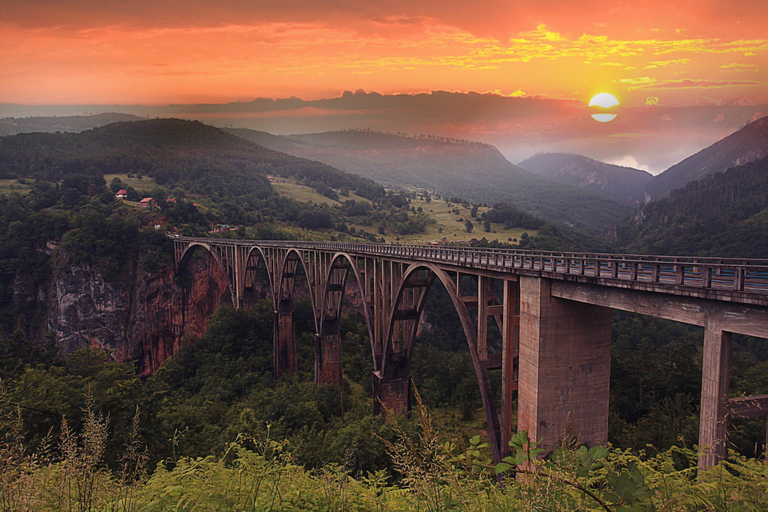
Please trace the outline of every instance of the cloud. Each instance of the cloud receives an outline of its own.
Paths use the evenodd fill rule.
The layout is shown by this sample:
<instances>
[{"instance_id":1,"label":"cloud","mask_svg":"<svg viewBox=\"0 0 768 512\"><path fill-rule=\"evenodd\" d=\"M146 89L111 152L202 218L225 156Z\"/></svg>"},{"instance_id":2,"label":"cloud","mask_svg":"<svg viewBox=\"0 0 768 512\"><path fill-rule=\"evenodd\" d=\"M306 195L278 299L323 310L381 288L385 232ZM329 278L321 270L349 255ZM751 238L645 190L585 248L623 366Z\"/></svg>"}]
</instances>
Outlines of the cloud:
<instances>
[{"instance_id":1,"label":"cloud","mask_svg":"<svg viewBox=\"0 0 768 512\"><path fill-rule=\"evenodd\" d=\"M733 80L728 81L720 80L686 79L656 81L658 80L648 77L641 77L632 79L621 79L620 82L628 85L628 90L649 89L659 90L662 89L696 89L719 88L730 88L747 86L756 87L761 87L768 86L768 81L744 80L737 81Z\"/></svg>"},{"instance_id":2,"label":"cloud","mask_svg":"<svg viewBox=\"0 0 768 512\"><path fill-rule=\"evenodd\" d=\"M658 97L653 96L651 97L646 98L646 106L655 106L659 105L659 101L660 101Z\"/></svg>"},{"instance_id":3,"label":"cloud","mask_svg":"<svg viewBox=\"0 0 768 512\"><path fill-rule=\"evenodd\" d=\"M719 68L721 69L739 71L749 69L757 69L758 66L756 64L738 63L729 63L731 64L720 65Z\"/></svg>"},{"instance_id":4,"label":"cloud","mask_svg":"<svg viewBox=\"0 0 768 512\"><path fill-rule=\"evenodd\" d=\"M649 171L649 167L638 162L638 161L634 156L630 155L623 155L619 157L607 160L606 163L607 163L624 167L628 167L642 170Z\"/></svg>"},{"instance_id":5,"label":"cloud","mask_svg":"<svg viewBox=\"0 0 768 512\"><path fill-rule=\"evenodd\" d=\"M718 113L718 114L712 122L717 123L722 123L725 119L724 115L722 113Z\"/></svg>"},{"instance_id":6,"label":"cloud","mask_svg":"<svg viewBox=\"0 0 768 512\"><path fill-rule=\"evenodd\" d=\"M692 60L689 58L681 58L677 59L658 61L652 61L650 65L646 66L646 69L654 69L660 67L664 67L679 64L687 64Z\"/></svg>"}]
</instances>

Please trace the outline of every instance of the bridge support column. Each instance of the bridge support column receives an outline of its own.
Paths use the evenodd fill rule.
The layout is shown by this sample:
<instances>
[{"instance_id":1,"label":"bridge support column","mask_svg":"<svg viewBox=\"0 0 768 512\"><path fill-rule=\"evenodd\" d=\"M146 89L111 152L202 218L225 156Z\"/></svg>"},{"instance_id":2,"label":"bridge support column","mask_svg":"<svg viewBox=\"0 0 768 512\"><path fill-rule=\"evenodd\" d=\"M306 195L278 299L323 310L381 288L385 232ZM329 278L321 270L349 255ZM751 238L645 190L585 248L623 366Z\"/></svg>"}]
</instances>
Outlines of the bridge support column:
<instances>
[{"instance_id":1,"label":"bridge support column","mask_svg":"<svg viewBox=\"0 0 768 512\"><path fill-rule=\"evenodd\" d=\"M410 379L411 373L410 362L406 359L399 360L394 358L389 361L386 370L387 375L380 378L374 377L375 387L374 392L374 396L378 396L381 403L374 403L374 413L377 414L381 413L386 414L390 412L396 415L407 413L410 409Z\"/></svg>"},{"instance_id":2,"label":"bridge support column","mask_svg":"<svg viewBox=\"0 0 768 512\"><path fill-rule=\"evenodd\" d=\"M547 452L555 448L564 435L572 432L580 442L589 445L603 445L607 443L612 315L611 309L550 297L550 280L520 276L520 316L518 418L518 430L525 430L532 440L541 441L540 447Z\"/></svg>"},{"instance_id":3,"label":"bridge support column","mask_svg":"<svg viewBox=\"0 0 768 512\"><path fill-rule=\"evenodd\" d=\"M518 282L505 279L503 291L503 317L502 348L502 387L500 424L501 428L500 450L502 456L506 456L510 450L508 444L513 432L513 406L514 394L517 390L518 379L517 375L519 350L519 329L520 319L519 315Z\"/></svg>"},{"instance_id":4,"label":"bridge support column","mask_svg":"<svg viewBox=\"0 0 768 512\"><path fill-rule=\"evenodd\" d=\"M729 389L731 346L731 333L723 331L716 319L710 317L705 328L703 352L701 405L700 416L699 447L700 452L699 461L699 469L706 469L715 465L726 456L726 448L727 404Z\"/></svg>"},{"instance_id":5,"label":"bridge support column","mask_svg":"<svg viewBox=\"0 0 768 512\"><path fill-rule=\"evenodd\" d=\"M278 379L285 373L297 373L298 369L296 353L295 332L294 334L292 303L289 300L284 303L279 304L274 319L274 349L273 370L275 378Z\"/></svg>"},{"instance_id":6,"label":"bridge support column","mask_svg":"<svg viewBox=\"0 0 768 512\"><path fill-rule=\"evenodd\" d=\"M324 334L316 337L316 362L315 366L316 370L316 385L330 384L334 384L341 388L343 383L341 348L341 338L340 334Z\"/></svg>"}]
</instances>

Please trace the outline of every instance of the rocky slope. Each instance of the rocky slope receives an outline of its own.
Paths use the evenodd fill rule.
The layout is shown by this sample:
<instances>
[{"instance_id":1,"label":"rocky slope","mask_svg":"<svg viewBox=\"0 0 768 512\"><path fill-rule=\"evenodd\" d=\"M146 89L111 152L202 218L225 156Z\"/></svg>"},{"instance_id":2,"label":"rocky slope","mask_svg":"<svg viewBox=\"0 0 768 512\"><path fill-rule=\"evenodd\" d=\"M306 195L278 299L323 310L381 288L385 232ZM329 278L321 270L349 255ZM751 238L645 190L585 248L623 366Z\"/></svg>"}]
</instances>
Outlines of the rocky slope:
<instances>
[{"instance_id":1,"label":"rocky slope","mask_svg":"<svg viewBox=\"0 0 768 512\"><path fill-rule=\"evenodd\" d=\"M623 204L635 206L644 202L644 188L653 177L650 173L638 169L609 164L576 154L552 153L536 155L518 164L522 168L537 175L590 191Z\"/></svg>"},{"instance_id":2,"label":"rocky slope","mask_svg":"<svg viewBox=\"0 0 768 512\"><path fill-rule=\"evenodd\" d=\"M214 261L208 257L191 261L189 286L182 288L177 283L172 268L164 268L153 274L146 272L139 265L135 272L134 283L117 283L106 281L99 270L84 264L72 265L62 270L47 287L32 291L22 280L16 282L18 299L30 307L36 308L46 319L27 330L26 336L41 343L43 337L50 334L64 355L88 346L104 348L116 362L135 361L141 374L146 375L154 371L179 348L184 336L188 334L200 335L204 332L210 315L229 297L225 278Z\"/></svg>"}]
</instances>

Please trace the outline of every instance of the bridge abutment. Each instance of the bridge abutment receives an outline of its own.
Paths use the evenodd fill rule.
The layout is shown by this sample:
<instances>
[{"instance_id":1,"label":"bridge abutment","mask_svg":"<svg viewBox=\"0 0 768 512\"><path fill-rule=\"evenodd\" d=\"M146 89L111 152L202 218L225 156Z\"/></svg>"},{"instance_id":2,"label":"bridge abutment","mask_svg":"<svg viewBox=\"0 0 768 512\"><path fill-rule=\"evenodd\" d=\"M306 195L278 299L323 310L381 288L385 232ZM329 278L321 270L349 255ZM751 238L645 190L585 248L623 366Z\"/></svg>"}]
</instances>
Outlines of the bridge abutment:
<instances>
[{"instance_id":1,"label":"bridge abutment","mask_svg":"<svg viewBox=\"0 0 768 512\"><path fill-rule=\"evenodd\" d=\"M551 296L549 279L520 276L520 324L518 402L518 430L525 430L533 441L541 441L540 447L550 452L566 434L573 433L581 443L589 445L603 445L607 443L608 426L612 315L609 308L563 300Z\"/></svg>"}]
</instances>

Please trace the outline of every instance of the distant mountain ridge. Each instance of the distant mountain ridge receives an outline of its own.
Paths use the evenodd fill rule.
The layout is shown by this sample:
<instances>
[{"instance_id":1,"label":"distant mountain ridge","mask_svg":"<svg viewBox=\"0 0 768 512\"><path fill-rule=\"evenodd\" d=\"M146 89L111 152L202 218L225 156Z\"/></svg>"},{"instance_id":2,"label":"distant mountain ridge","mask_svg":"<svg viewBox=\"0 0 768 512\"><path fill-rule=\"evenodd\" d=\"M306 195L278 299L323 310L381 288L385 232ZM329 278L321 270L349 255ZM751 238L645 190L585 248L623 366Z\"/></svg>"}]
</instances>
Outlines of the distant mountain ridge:
<instances>
[{"instance_id":1,"label":"distant mountain ridge","mask_svg":"<svg viewBox=\"0 0 768 512\"><path fill-rule=\"evenodd\" d=\"M657 176L646 186L645 191L650 195L651 199L659 199L665 196L675 189L683 187L688 183L705 177L768 156L768 117L764 117L751 123L734 133L678 163Z\"/></svg>"},{"instance_id":2,"label":"distant mountain ridge","mask_svg":"<svg viewBox=\"0 0 768 512\"><path fill-rule=\"evenodd\" d=\"M651 174L642 170L605 163L581 155L561 153L538 154L519 163L518 166L527 171L556 181L584 189L626 205L633 206L643 202L644 198L644 188L654 178Z\"/></svg>"},{"instance_id":3,"label":"distant mountain ridge","mask_svg":"<svg viewBox=\"0 0 768 512\"><path fill-rule=\"evenodd\" d=\"M11 118L0 118L0 136L13 135L34 132L52 133L57 132L78 132L99 127L118 122L142 120L142 118L130 114L110 113L103 113L93 115L81 116L41 117Z\"/></svg>"},{"instance_id":4,"label":"distant mountain ridge","mask_svg":"<svg viewBox=\"0 0 768 512\"><path fill-rule=\"evenodd\" d=\"M426 136L412 137L368 131L345 131L283 136L276 136L262 132L243 129L233 129L228 131L260 145L296 156L323 162L339 169L364 176L392 186L410 186L434 190L447 195L456 195L472 201L485 203L506 202L547 219L562 222L593 234L605 234L611 225L622 220L632 212L631 208L587 191L532 174L512 164L492 145Z\"/></svg>"}]
</instances>

